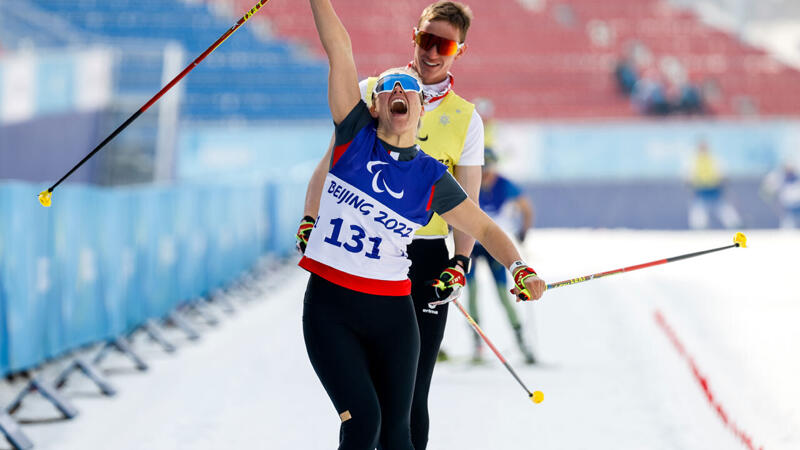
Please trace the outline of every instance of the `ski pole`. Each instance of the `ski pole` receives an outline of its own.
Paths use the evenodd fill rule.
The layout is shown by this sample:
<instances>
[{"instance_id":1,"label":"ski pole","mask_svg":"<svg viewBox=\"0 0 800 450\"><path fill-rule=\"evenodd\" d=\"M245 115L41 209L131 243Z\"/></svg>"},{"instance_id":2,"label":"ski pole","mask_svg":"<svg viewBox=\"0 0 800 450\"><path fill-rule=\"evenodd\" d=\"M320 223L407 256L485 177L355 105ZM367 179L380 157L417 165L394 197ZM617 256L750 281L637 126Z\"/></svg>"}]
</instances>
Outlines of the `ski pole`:
<instances>
[{"instance_id":1,"label":"ski pole","mask_svg":"<svg viewBox=\"0 0 800 450\"><path fill-rule=\"evenodd\" d=\"M133 114L99 144L87 155L53 185L46 190L41 192L38 197L39 201L43 206L47 207L51 206L52 199L51 198L53 190L87 161L92 157L156 102L168 91L235 32L263 6L270 0L259 0L254 7L246 13L229 29L221 36L209 47L138 110Z\"/></svg>"},{"instance_id":2,"label":"ski pole","mask_svg":"<svg viewBox=\"0 0 800 450\"><path fill-rule=\"evenodd\" d=\"M513 369L508 363L502 355L484 333L472 317L468 313L457 299L453 299L452 301L458 308L469 322L472 327L490 348L524 390L525 390L531 400L535 403L541 403L543 400L543 393L540 391L531 392L522 381Z\"/></svg>"},{"instance_id":3,"label":"ski pole","mask_svg":"<svg viewBox=\"0 0 800 450\"><path fill-rule=\"evenodd\" d=\"M733 244L712 249L681 255L653 261L645 263L621 268L609 271L597 273L554 283L547 285L547 290L575 284L612 275L641 269L695 257L727 249L739 247L746 248L746 237L742 232L737 232L733 239Z\"/></svg>"}]
</instances>

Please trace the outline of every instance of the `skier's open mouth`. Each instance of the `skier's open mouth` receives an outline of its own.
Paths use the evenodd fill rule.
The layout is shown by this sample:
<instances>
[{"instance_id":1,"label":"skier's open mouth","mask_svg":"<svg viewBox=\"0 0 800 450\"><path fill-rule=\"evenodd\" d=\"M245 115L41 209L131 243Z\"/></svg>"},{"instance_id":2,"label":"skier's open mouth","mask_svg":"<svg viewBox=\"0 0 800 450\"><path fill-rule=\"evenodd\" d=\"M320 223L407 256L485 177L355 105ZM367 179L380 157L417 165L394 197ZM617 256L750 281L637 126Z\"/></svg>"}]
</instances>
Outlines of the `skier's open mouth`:
<instances>
[{"instance_id":1,"label":"skier's open mouth","mask_svg":"<svg viewBox=\"0 0 800 450\"><path fill-rule=\"evenodd\" d=\"M400 98L396 98L390 102L390 112L394 115L405 115L408 111L408 105L405 99Z\"/></svg>"}]
</instances>

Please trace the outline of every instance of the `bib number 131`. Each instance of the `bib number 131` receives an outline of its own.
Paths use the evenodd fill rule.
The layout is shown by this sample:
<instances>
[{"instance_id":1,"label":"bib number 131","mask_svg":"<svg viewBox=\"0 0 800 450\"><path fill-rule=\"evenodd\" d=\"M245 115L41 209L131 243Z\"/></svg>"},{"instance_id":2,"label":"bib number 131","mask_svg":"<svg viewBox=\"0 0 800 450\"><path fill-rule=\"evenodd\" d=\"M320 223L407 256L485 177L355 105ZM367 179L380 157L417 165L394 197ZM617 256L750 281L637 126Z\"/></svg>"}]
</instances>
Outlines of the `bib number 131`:
<instances>
[{"instance_id":1,"label":"bib number 131","mask_svg":"<svg viewBox=\"0 0 800 450\"><path fill-rule=\"evenodd\" d=\"M343 218L335 218L330 221L332 228L330 235L324 238L324 242L344 249L352 253L360 253L365 250L365 237L367 242L366 247L367 251L364 256L371 259L380 259L379 248L382 238L378 237L371 237L367 238L365 230L361 227L357 225L349 225L350 233L348 241L344 242L340 240L343 224Z\"/></svg>"}]
</instances>

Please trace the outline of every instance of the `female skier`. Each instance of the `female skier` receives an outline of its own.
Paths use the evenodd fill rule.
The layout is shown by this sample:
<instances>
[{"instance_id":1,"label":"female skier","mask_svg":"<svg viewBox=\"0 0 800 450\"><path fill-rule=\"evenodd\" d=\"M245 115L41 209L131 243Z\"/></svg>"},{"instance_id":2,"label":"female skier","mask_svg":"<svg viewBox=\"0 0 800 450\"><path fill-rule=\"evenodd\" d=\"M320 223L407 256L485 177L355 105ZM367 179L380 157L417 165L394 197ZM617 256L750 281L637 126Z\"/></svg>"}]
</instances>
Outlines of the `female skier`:
<instances>
[{"instance_id":1,"label":"female skier","mask_svg":"<svg viewBox=\"0 0 800 450\"><path fill-rule=\"evenodd\" d=\"M468 198L444 165L420 151L414 143L422 109L422 90L419 78L409 69L391 69L381 74L373 89L373 105L368 108L361 98L350 39L329 0L309 0L318 33L329 60L329 104L335 126L335 141L317 218L305 217L301 226L305 254L298 265L311 272L304 300L303 327L308 357L342 421L338 449L372 450L379 445L385 450L413 450L410 435L409 420L419 348L419 334L410 293L409 262L406 251L415 230L426 224L434 211L447 222L478 239L495 258L510 270L515 281L515 292L522 300L539 299L546 285L524 262L504 232ZM440 280L447 286L464 285L464 272L449 269Z\"/></svg>"}]
</instances>

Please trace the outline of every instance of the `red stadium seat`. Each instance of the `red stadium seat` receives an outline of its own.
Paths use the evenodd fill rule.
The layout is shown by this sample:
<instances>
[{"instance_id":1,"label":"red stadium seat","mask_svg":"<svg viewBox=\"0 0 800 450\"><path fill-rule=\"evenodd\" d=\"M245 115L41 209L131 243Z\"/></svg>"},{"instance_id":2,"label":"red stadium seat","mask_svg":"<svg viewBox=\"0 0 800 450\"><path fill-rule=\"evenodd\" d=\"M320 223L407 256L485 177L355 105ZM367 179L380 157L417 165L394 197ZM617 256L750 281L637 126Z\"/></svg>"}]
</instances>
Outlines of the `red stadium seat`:
<instances>
[{"instance_id":1,"label":"red stadium seat","mask_svg":"<svg viewBox=\"0 0 800 450\"><path fill-rule=\"evenodd\" d=\"M500 9L495 2L465 1L476 14L468 39L468 54L455 65L457 91L468 98L489 97L495 102L497 117L556 118L590 118L631 117L636 115L627 98L618 94L612 75L615 60L634 39L650 50L655 62L669 56L679 61L692 81L715 80L721 96L714 104L715 114L736 114L735 103L746 97L751 99L761 115L800 114L800 107L781 94L797 87L800 73L783 65L759 50L743 43L734 36L704 24L691 11L674 8L664 0L564 0L546 3L540 11L527 10L519 1L506 0ZM350 32L361 76L373 75L388 67L407 64L411 55L411 29L428 0L395 0L391 2L366 2L362 0L337 0L335 8ZM273 33L305 42L318 56L322 53L307 2L272 2L256 20L267 22ZM238 10L249 9L251 0L235 0Z\"/></svg>"}]
</instances>

